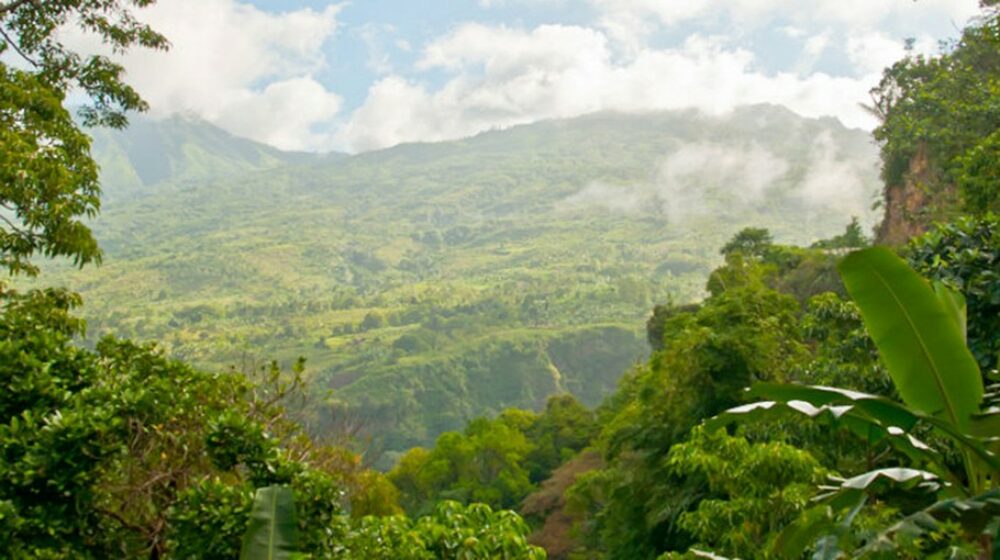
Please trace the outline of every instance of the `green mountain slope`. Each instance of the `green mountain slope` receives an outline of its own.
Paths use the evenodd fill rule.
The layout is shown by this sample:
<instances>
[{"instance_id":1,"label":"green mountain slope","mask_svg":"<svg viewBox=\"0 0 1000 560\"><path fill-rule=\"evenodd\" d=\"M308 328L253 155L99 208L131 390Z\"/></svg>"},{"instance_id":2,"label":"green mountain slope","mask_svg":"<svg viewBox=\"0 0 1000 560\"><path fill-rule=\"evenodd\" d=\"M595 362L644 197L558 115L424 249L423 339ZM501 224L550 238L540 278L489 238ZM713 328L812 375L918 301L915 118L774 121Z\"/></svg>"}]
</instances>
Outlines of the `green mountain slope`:
<instances>
[{"instance_id":1,"label":"green mountain slope","mask_svg":"<svg viewBox=\"0 0 1000 560\"><path fill-rule=\"evenodd\" d=\"M108 255L102 268L78 273L54 266L48 274L83 292L92 337L109 332L158 341L171 353L207 367L245 366L270 357L287 364L305 355L313 392L308 414L315 431L332 432L360 425L394 451L429 442L442 431L460 428L469 418L511 406L538 407L551 392L571 391L594 405L645 351L643 323L653 302L699 299L708 271L720 261L716 250L735 232L748 225L768 226L780 242L805 243L840 232L854 213L871 223L870 200L878 191L876 155L865 132L845 129L835 121L804 119L776 106L754 106L720 118L685 112L638 115L601 114L512 128L454 142L408 145L349 157L288 155L184 121L142 123L121 137L97 138L97 150L119 196L111 196L94 228ZM151 179L130 183L119 178L130 174Z\"/></svg>"},{"instance_id":2,"label":"green mountain slope","mask_svg":"<svg viewBox=\"0 0 1000 560\"><path fill-rule=\"evenodd\" d=\"M319 159L313 154L284 152L231 134L196 118L176 116L160 120L155 120L139 116L133 116L127 129L120 131L97 129L90 131L94 137L93 154L101 166L103 190L106 199L137 196L165 183L186 183L199 182ZM335 154L327 157L339 157Z\"/></svg>"}]
</instances>

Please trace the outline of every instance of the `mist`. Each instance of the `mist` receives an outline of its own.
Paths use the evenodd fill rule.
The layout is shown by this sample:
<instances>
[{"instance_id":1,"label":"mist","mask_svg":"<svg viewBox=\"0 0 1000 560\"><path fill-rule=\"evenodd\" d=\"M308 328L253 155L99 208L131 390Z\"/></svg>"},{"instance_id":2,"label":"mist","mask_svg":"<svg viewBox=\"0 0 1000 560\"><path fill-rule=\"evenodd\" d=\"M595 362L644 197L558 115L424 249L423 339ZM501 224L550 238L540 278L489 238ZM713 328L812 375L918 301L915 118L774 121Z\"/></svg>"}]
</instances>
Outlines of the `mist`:
<instances>
[{"instance_id":1,"label":"mist","mask_svg":"<svg viewBox=\"0 0 1000 560\"><path fill-rule=\"evenodd\" d=\"M791 159L755 143L736 145L719 142L705 142L688 144L661 157L651 173L651 181L617 185L606 181L592 181L562 201L556 209L561 212L604 211L618 215L636 216L653 213L671 224L679 225L709 215L720 203L729 206L755 206L766 204L768 197L775 196L797 201L806 213L823 212L849 217L857 216L870 225L875 219L871 201L878 191L873 180L876 174L873 159L852 157L838 146L832 134L827 131L816 136L804 155Z\"/></svg>"}]
</instances>

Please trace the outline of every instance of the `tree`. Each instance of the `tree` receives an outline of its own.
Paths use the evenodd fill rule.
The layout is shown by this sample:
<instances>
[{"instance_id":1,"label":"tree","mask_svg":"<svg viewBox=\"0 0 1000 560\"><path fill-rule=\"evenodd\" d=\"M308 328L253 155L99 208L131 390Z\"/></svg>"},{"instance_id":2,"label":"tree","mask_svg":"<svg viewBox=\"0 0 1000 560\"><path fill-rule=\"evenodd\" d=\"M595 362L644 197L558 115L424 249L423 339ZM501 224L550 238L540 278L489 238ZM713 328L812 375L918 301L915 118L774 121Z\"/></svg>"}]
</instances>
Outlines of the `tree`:
<instances>
[{"instance_id":1,"label":"tree","mask_svg":"<svg viewBox=\"0 0 1000 560\"><path fill-rule=\"evenodd\" d=\"M332 549L346 520L341 505L346 496L360 513L394 513L394 491L380 475L366 471L358 457L346 450L314 444L285 414L284 406L300 386L301 363L288 374L273 364L249 375L235 371L221 374L199 371L168 357L154 347L106 338L93 350L83 349L76 338L83 324L69 313L80 298L60 290L0 294L0 537L1 558L157 558L172 552L178 558L233 558L250 514L254 488L275 484L290 484L303 499L297 502L302 547L309 552Z\"/></svg>"},{"instance_id":2,"label":"tree","mask_svg":"<svg viewBox=\"0 0 1000 560\"><path fill-rule=\"evenodd\" d=\"M167 39L135 19L129 9L149 6L156 0L11 0L0 4L0 55L20 61L16 66L0 61L0 265L13 274L37 275L38 267L30 261L37 252L48 257L69 257L78 266L101 259L100 250L84 220L94 216L99 209L98 167L90 155L90 141L64 106L69 91L82 91L91 101L78 111L83 125L122 128L127 124L126 111L147 109L139 94L122 80L124 68L103 55L83 56L65 47L56 30L71 22L98 36L112 51L121 53L134 46L158 49L167 49Z\"/></svg>"},{"instance_id":3,"label":"tree","mask_svg":"<svg viewBox=\"0 0 1000 560\"><path fill-rule=\"evenodd\" d=\"M746 227L739 232L720 250L721 254L728 256L734 253L738 252L742 254L746 257L762 257L766 254L767 250L773 243L773 239L769 231L765 228Z\"/></svg>"},{"instance_id":4,"label":"tree","mask_svg":"<svg viewBox=\"0 0 1000 560\"><path fill-rule=\"evenodd\" d=\"M748 273L690 311L679 311L661 323L661 348L653 354L650 363L624 379L617 394L598 415L604 431L597 437L608 466L579 478L570 491L575 510L586 512L587 517L581 524L587 538L611 559L652 558L663 551L684 550L698 539L679 519L711 491L704 478L683 469L668 470L664 467L673 446L682 442L701 419L710 417L742 401L745 386L762 379L786 379L807 356L798 325L799 304L794 299L766 287L758 273ZM729 260L743 262L743 258L735 252Z\"/></svg>"},{"instance_id":5,"label":"tree","mask_svg":"<svg viewBox=\"0 0 1000 560\"><path fill-rule=\"evenodd\" d=\"M824 481L828 473L811 454L786 443L775 441L752 443L741 437L730 437L723 431L709 432L695 427L688 441L672 447L665 462L667 470L674 476L696 480L707 489L706 495L693 509L679 516L678 524L695 538L699 547L722 553L738 555L742 558L768 558L766 545L777 537L780 529L791 521L808 506L816 485ZM681 558L677 553L664 555L664 559Z\"/></svg>"},{"instance_id":6,"label":"tree","mask_svg":"<svg viewBox=\"0 0 1000 560\"><path fill-rule=\"evenodd\" d=\"M968 308L968 344L983 371L987 372L1000 366L1000 275L997 270L1000 259L1000 217L991 213L977 218L964 218L952 223L938 225L926 234L913 240L907 248L909 262L919 272L932 280L939 280L962 292L966 297Z\"/></svg>"},{"instance_id":7,"label":"tree","mask_svg":"<svg viewBox=\"0 0 1000 560\"><path fill-rule=\"evenodd\" d=\"M894 500L902 515L879 528L854 558L876 550L899 558L926 557L941 546L970 549L990 558L1000 518L997 482L1000 462L990 450L1000 415L993 405L996 396L986 395L974 357L965 344L965 302L962 296L941 284L931 285L886 248L874 248L852 254L840 266L841 273L903 402L879 396L823 386L757 384L750 393L772 399L732 409L705 424L708 431L737 420L766 417L806 417L847 430L868 441L884 441L904 460L919 468L874 469L825 488L812 519L791 526L777 541L776 557L799 557L810 544L840 558L839 547L855 548L858 543L849 529L865 503L877 503L902 490L904 500ZM958 453L961 466L957 468L947 460L945 441ZM929 430L931 446L917 439L919 426Z\"/></svg>"},{"instance_id":8,"label":"tree","mask_svg":"<svg viewBox=\"0 0 1000 560\"><path fill-rule=\"evenodd\" d=\"M864 234L857 217L853 216L851 221L847 226L844 233L831 238L818 241L813 244L811 248L826 249L849 249L862 248L867 246L871 243Z\"/></svg>"},{"instance_id":9,"label":"tree","mask_svg":"<svg viewBox=\"0 0 1000 560\"><path fill-rule=\"evenodd\" d=\"M923 156L929 182L922 186L936 196L934 203L948 203L951 187L957 185L965 211L978 214L998 206L995 183L989 183L997 151L995 132L1000 124L1000 107L997 103L1000 60L996 55L1000 42L1000 20L992 2L984 2L985 13L977 23L964 28L961 39L948 46L947 52L937 57L910 55L885 70L880 84L871 91L873 102L872 111L883 121L873 134L881 149L883 179L889 189L902 186L912 163Z\"/></svg>"},{"instance_id":10,"label":"tree","mask_svg":"<svg viewBox=\"0 0 1000 560\"><path fill-rule=\"evenodd\" d=\"M372 330L381 328L385 326L387 321L386 320L385 315L378 311L372 311L365 316L360 325L361 330L364 331Z\"/></svg>"}]
</instances>

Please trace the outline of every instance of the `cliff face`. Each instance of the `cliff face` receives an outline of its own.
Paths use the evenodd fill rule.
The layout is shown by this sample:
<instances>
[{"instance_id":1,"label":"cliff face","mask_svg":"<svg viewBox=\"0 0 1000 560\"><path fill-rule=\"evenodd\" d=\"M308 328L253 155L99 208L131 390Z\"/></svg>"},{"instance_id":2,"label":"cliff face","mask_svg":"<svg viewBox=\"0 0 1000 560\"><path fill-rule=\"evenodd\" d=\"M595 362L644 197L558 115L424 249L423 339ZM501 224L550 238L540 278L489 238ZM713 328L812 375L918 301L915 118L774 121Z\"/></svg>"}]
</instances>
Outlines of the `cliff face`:
<instances>
[{"instance_id":1,"label":"cliff face","mask_svg":"<svg viewBox=\"0 0 1000 560\"><path fill-rule=\"evenodd\" d=\"M933 168L926 148L922 147L911 160L902 185L890 185L885 188L883 201L884 211L883 221L876 230L876 243L884 245L902 245L914 237L924 233L934 221L946 219L949 211L957 207L957 189L952 185L942 184L939 174Z\"/></svg>"},{"instance_id":2,"label":"cliff face","mask_svg":"<svg viewBox=\"0 0 1000 560\"><path fill-rule=\"evenodd\" d=\"M925 149L921 149L911 161L902 185L887 185L884 191L883 205L885 211L882 222L876 231L876 243L886 245L900 245L906 243L910 238L924 233L927 224L921 218L928 201L928 192L927 185L930 178L929 159Z\"/></svg>"}]
</instances>

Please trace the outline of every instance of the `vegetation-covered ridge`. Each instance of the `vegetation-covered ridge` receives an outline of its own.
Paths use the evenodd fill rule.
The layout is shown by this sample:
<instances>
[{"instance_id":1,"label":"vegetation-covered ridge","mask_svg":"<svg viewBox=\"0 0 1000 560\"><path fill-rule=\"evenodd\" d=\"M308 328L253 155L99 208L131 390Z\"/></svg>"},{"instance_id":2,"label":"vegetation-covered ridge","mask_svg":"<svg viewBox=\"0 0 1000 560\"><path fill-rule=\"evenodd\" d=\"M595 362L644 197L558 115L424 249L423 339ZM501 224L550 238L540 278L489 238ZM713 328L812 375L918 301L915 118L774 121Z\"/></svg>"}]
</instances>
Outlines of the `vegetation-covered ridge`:
<instances>
[{"instance_id":1,"label":"vegetation-covered ridge","mask_svg":"<svg viewBox=\"0 0 1000 560\"><path fill-rule=\"evenodd\" d=\"M833 234L855 213L870 223L869 200L877 191L874 151L864 132L845 129L831 119L805 119L777 106L755 106L721 118L688 111L632 115L606 113L516 127L454 142L408 145L350 157L285 154L232 137L204 123L179 118L160 122L140 120L127 132L98 135L94 146L111 194L93 227L108 256L103 267L78 273L50 270L46 280L75 286L89 303L83 310L92 339L106 333L157 341L169 354L215 370L272 357L287 367L304 355L313 396L309 428L317 433L341 429L346 419L379 438L381 447L395 452L430 443L442 432L461 429L471 418L513 407L541 410L548 395L569 392L591 407L612 391L621 373L646 354L640 326L653 302L694 300L701 297L705 277L720 260L716 248L741 226L766 223L779 239L804 243ZM834 172L844 197L815 198ZM130 155L157 153L155 161ZM154 177L140 186L132 177Z\"/></svg>"},{"instance_id":2,"label":"vegetation-covered ridge","mask_svg":"<svg viewBox=\"0 0 1000 560\"><path fill-rule=\"evenodd\" d=\"M96 168L82 125L124 126L124 111L145 107L112 60L80 55L59 42L61 25L83 25L119 50L167 47L165 39L129 14L151 0L28 2L0 2L0 263L10 274L0 291L0 559L206 558L579 559L841 559L994 558L1000 550L1000 218L989 204L952 207L958 215L895 247L871 247L857 218L794 246L791 232L815 201L810 169L853 170L849 157L804 166L788 154L838 144L829 122L805 120L760 143L781 111L708 120L694 114L660 114L682 130L644 183L627 174L630 150L614 151L585 126L622 119L605 115L486 134L474 139L331 160L288 161L272 152L176 149L170 168L191 170L185 182L151 180L108 210L106 222L90 222L100 205ZM955 132L937 113L963 115L965 89L941 86L952 78L931 72L931 79L881 90L897 97L883 107L885 123L918 123L880 139L886 178L897 163L892 146L944 142ZM952 48L917 69L971 60L976 71L996 63L997 2L983 0L984 13ZM434 441L403 452L387 475L371 469L360 435L372 420L359 412L400 404L392 445ZM613 351L637 343L634 319L645 317L649 357L634 364L595 409L588 407L620 373ZM69 290L12 283L23 276L83 283L97 310L89 324L76 315L82 297ZM236 179L202 175L204 159L265 162ZM971 186L958 194L995 194L993 158L976 156ZM280 358L263 365L249 357L241 368L212 366L249 342ZM461 145L518 139L491 160L463 159ZM39 260L65 256L81 267L103 258L110 264L89 278ZM273 345L255 325L279 317L289 322L286 336ZM987 110L1000 98L989 75L962 72L988 84L976 101ZM569 125L589 132L531 143L532 134ZM75 121L62 104L72 89L91 98ZM316 371L290 356L312 337ZM162 346L99 333L128 330L143 338L164 336ZM961 137L982 148L996 131L974 129ZM307 237L333 222L341 238ZM702 235L721 218L733 229ZM542 155L537 161L516 150L520 142ZM104 256L93 233L113 241ZM928 120L924 100L941 97ZM173 219L157 231L148 217Z\"/></svg>"}]
</instances>

